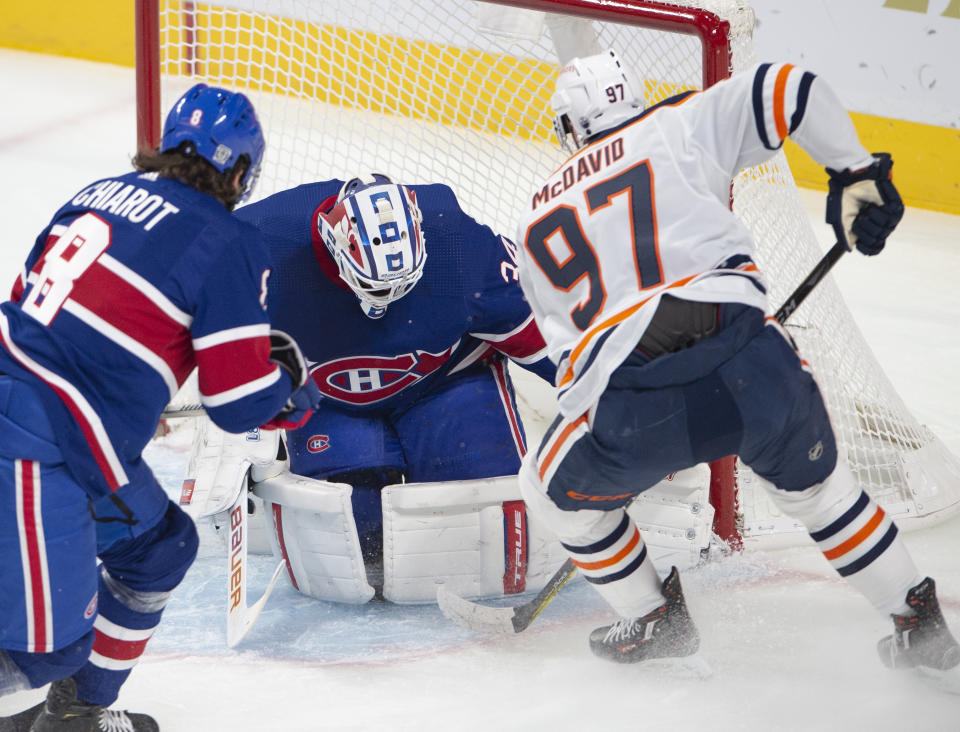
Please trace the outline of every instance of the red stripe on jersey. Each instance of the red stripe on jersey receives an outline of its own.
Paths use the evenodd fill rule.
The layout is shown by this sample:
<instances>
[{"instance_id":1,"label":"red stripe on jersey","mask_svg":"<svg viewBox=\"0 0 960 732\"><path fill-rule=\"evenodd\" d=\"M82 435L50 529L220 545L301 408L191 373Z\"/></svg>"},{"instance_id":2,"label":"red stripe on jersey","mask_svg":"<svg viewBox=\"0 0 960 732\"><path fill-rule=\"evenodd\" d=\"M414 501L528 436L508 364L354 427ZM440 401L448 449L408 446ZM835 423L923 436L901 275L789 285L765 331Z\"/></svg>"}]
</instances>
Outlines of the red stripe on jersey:
<instances>
[{"instance_id":1,"label":"red stripe on jersey","mask_svg":"<svg viewBox=\"0 0 960 732\"><path fill-rule=\"evenodd\" d=\"M518 331L509 337L501 341L488 341L499 351L510 357L517 358L523 358L533 355L546 348L545 341L538 328L532 315L526 324Z\"/></svg>"},{"instance_id":2,"label":"red stripe on jersey","mask_svg":"<svg viewBox=\"0 0 960 732\"><path fill-rule=\"evenodd\" d=\"M526 452L526 448L520 424L520 418L510 394L506 362L497 359L491 366L497 387L511 431L518 454L522 459Z\"/></svg>"},{"instance_id":3,"label":"red stripe on jersey","mask_svg":"<svg viewBox=\"0 0 960 732\"><path fill-rule=\"evenodd\" d=\"M270 340L267 335L229 341L196 351L195 355L198 368L198 380L199 390L202 395L209 396L215 395L257 380L273 372L277 365L269 360L270 352Z\"/></svg>"},{"instance_id":4,"label":"red stripe on jersey","mask_svg":"<svg viewBox=\"0 0 960 732\"><path fill-rule=\"evenodd\" d=\"M34 652L48 652L46 632L47 628L46 618L47 614L44 586L44 569L42 565L39 533L37 528L42 518L37 515L35 509L38 502L39 484L35 480L36 463L32 461L19 461L21 468L21 483L23 522L27 555L28 581L32 604L32 623L33 633L32 638L28 638L28 642Z\"/></svg>"},{"instance_id":5,"label":"red stripe on jersey","mask_svg":"<svg viewBox=\"0 0 960 732\"><path fill-rule=\"evenodd\" d=\"M180 385L186 380L195 365L189 329L172 318L135 286L107 268L98 261L93 263L81 278L76 280L70 296L73 300L148 349L166 362Z\"/></svg>"},{"instance_id":6,"label":"red stripe on jersey","mask_svg":"<svg viewBox=\"0 0 960 732\"><path fill-rule=\"evenodd\" d=\"M43 380L53 390L67 407L80 427L92 454L111 491L116 491L121 485L120 477L113 470L108 459L92 426L78 406L66 392L50 382ZM112 453L112 444L110 448Z\"/></svg>"},{"instance_id":7,"label":"red stripe on jersey","mask_svg":"<svg viewBox=\"0 0 960 732\"><path fill-rule=\"evenodd\" d=\"M139 658L143 653L150 637L136 640L124 640L107 635L96 627L93 647L93 651L106 658L121 661L127 661Z\"/></svg>"},{"instance_id":8,"label":"red stripe on jersey","mask_svg":"<svg viewBox=\"0 0 960 732\"><path fill-rule=\"evenodd\" d=\"M81 430L95 460L105 479L111 491L115 491L125 480L125 476L121 476L115 473L111 467L105 451L101 445L92 426L79 406L66 391L50 381L41 374L33 362L25 360L20 350L9 338L8 327L4 318L4 324L0 336L0 340L11 354L26 368L56 393L58 397L67 407L73 416ZM108 449L113 452L112 445L107 441Z\"/></svg>"}]
</instances>

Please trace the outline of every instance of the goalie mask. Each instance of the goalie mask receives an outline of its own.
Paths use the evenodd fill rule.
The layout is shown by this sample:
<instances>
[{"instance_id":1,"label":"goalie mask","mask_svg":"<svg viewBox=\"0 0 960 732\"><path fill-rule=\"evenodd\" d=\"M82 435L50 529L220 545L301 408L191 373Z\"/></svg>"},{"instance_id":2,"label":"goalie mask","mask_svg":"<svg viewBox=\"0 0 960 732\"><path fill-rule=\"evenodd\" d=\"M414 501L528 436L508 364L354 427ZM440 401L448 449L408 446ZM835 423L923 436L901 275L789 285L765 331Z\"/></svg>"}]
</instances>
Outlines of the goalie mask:
<instances>
[{"instance_id":1,"label":"goalie mask","mask_svg":"<svg viewBox=\"0 0 960 732\"><path fill-rule=\"evenodd\" d=\"M575 58L561 70L556 82L555 91L551 103L555 114L554 125L556 134L562 148L571 154L587 143L591 137L617 126L637 115L646 107L639 83L631 72L623 66L616 52L609 50L601 54L580 58Z\"/></svg>"},{"instance_id":2,"label":"goalie mask","mask_svg":"<svg viewBox=\"0 0 960 732\"><path fill-rule=\"evenodd\" d=\"M413 190L390 182L386 176L374 175L348 181L341 189L336 206L328 213L319 215L318 226L326 248L337 265L340 277L357 296L364 314L373 319L383 317L388 305L406 295L422 277L426 254L421 224L422 217Z\"/></svg>"}]
</instances>

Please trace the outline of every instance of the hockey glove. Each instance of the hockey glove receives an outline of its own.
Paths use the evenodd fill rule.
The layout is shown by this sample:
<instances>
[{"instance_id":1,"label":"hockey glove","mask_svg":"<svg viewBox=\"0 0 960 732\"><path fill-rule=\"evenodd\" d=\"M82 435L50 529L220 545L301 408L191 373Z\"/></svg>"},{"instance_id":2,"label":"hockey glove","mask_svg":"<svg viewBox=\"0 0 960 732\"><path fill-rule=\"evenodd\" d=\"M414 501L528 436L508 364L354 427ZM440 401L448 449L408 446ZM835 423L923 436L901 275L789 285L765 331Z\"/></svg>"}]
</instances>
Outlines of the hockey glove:
<instances>
[{"instance_id":1,"label":"hockey glove","mask_svg":"<svg viewBox=\"0 0 960 732\"><path fill-rule=\"evenodd\" d=\"M265 430L276 429L292 430L300 428L309 420L313 413L319 406L322 400L322 393L313 379L308 378L305 384L295 389L291 394L283 408L275 417L261 427Z\"/></svg>"},{"instance_id":2,"label":"hockey glove","mask_svg":"<svg viewBox=\"0 0 960 732\"><path fill-rule=\"evenodd\" d=\"M263 429L281 429L292 430L303 426L321 402L322 395L317 385L309 376L309 371L304 358L297 344L289 334L279 330L270 330L271 346L270 359L275 362L289 374L294 388L283 409L272 419L263 425Z\"/></svg>"},{"instance_id":3,"label":"hockey glove","mask_svg":"<svg viewBox=\"0 0 960 732\"><path fill-rule=\"evenodd\" d=\"M298 345L290 335L283 331L274 329L270 331L271 352L269 358L280 366L288 373L295 388L303 386L306 382L308 377L308 368Z\"/></svg>"},{"instance_id":4,"label":"hockey glove","mask_svg":"<svg viewBox=\"0 0 960 732\"><path fill-rule=\"evenodd\" d=\"M892 158L888 153L875 153L873 165L856 171L826 169L829 176L829 191L827 199L826 222L832 225L837 238L851 252L855 246L864 255L876 255L882 250L888 237L902 218L904 211L902 200L891 179Z\"/></svg>"}]
</instances>

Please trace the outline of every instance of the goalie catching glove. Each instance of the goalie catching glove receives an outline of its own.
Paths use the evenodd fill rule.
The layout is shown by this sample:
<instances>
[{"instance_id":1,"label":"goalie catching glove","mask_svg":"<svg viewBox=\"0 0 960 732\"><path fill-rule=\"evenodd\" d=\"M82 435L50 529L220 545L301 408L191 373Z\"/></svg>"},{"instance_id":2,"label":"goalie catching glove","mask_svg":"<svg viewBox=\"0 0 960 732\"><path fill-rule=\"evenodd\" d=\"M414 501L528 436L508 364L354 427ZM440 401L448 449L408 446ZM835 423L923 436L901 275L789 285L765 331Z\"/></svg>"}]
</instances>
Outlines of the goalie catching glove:
<instances>
[{"instance_id":1,"label":"goalie catching glove","mask_svg":"<svg viewBox=\"0 0 960 732\"><path fill-rule=\"evenodd\" d=\"M310 377L308 367L298 346L290 335L280 330L270 330L271 348L270 359L275 362L288 373L291 379L294 389L281 411L272 419L261 427L265 429L296 429L304 425L321 402L322 395L317 385Z\"/></svg>"},{"instance_id":2,"label":"goalie catching glove","mask_svg":"<svg viewBox=\"0 0 960 732\"><path fill-rule=\"evenodd\" d=\"M903 216L904 207L899 194L892 182L892 159L888 153L875 153L873 164L855 171L826 169L829 176L829 190L827 201L826 222L831 224L838 239L851 251L855 247L864 255L876 255L882 250L887 239Z\"/></svg>"}]
</instances>

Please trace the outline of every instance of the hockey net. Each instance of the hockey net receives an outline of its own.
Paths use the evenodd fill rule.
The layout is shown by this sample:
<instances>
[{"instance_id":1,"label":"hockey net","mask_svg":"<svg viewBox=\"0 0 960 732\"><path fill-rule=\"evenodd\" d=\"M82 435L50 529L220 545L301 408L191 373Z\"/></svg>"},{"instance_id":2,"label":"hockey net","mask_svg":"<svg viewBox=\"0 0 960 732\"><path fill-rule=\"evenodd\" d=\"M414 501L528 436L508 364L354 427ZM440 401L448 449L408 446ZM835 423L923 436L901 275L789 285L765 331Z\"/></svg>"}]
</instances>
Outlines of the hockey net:
<instances>
[{"instance_id":1,"label":"hockey net","mask_svg":"<svg viewBox=\"0 0 960 732\"><path fill-rule=\"evenodd\" d=\"M648 104L683 90L707 86L753 63L754 12L740 0L693 0L687 3L589 0L529 0L486 2L463 0L237 0L227 3L138 0L138 120L140 145L156 145L162 112L196 80L244 91L252 97L264 127L268 145L256 198L309 181L376 171L406 183L444 182L454 188L468 214L510 236L527 197L566 159L553 139L549 98L558 67L568 58L612 47L643 76ZM960 461L912 416L880 368L832 281L826 280L791 318L789 329L815 371L833 417L839 443L861 486L897 519L921 525L953 514L960 499ZM768 276L772 306L780 305L822 254L798 197L782 152L770 163L744 172L733 182L733 209L751 230L759 246L758 263ZM725 539L793 541L804 535L800 526L777 511L750 470L730 460L715 465L711 498L716 509L715 532ZM526 407L531 443L548 418L542 400L526 398L522 378L518 389Z\"/></svg>"}]
</instances>

